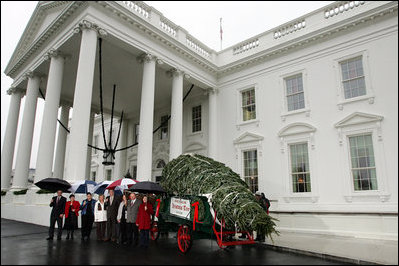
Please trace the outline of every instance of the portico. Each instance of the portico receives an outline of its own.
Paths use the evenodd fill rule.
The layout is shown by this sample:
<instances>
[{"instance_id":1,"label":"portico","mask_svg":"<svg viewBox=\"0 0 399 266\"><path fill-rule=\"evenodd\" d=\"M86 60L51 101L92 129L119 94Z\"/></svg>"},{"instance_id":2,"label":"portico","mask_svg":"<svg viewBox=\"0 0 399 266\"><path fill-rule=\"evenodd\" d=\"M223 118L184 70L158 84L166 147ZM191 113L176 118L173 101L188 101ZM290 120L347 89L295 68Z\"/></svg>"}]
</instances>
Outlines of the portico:
<instances>
[{"instance_id":1,"label":"portico","mask_svg":"<svg viewBox=\"0 0 399 266\"><path fill-rule=\"evenodd\" d=\"M102 16L98 13L110 8L129 14L134 19L139 20L144 19L131 11L128 3L108 3L98 10L98 4L69 5L70 12L77 12L74 18L61 23L66 26L56 33L51 33L51 41L40 45L44 52L20 59L26 61L24 67L10 63L8 67L9 74L14 78L15 91L10 109L5 142L2 157L2 189L7 189L12 165L12 153L15 136L21 91L26 90L27 96L19 141L14 182L12 188L16 190L26 188L31 154L34 122L37 99L40 88L45 96L45 103L37 159L35 182L48 177L63 178L70 182L89 178L91 159L91 148L86 145L92 143L93 125L91 115L100 110L99 79L99 39L102 38L102 67L104 112L110 113L111 108L113 83L116 87L115 112L117 116L124 112L126 123L119 147L126 146L128 118L139 117L140 127L137 156L137 175L139 180L151 180L153 160L153 129L158 126L154 122L154 108L165 108L170 110L170 146L169 159L175 158L183 152L183 97L192 83L196 86L192 94L204 94L212 85L209 81L205 82L209 75L207 71L193 71L199 68L192 58L183 60L174 51L170 51L163 40L170 38L164 33L158 33L156 43L146 34L132 21L126 26L126 19ZM121 153L118 157L118 176L126 171L126 154ZM158 28L160 16L154 9L150 22ZM56 121L60 111L60 120L65 127L69 127L70 133ZM70 155L69 160L65 162L65 155L67 148ZM104 147L103 139L100 135L99 148ZM72 118L69 126L68 119L70 108L72 112ZM88 13L78 13L74 8L86 10ZM125 31L131 31L128 36L121 34ZM66 147L66 137L69 133L68 147ZM112 137L116 139L117 131ZM110 137L106 134L107 143ZM210 109L215 108L213 103Z\"/></svg>"}]
</instances>

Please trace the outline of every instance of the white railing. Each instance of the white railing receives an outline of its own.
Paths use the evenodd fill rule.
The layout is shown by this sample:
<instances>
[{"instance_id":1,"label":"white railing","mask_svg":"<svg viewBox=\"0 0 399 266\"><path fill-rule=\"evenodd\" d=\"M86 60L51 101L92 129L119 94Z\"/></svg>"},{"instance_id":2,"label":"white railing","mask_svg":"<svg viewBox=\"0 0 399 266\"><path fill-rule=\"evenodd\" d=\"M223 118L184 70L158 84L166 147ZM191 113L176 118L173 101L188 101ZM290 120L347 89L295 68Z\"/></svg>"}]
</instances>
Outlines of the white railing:
<instances>
[{"instance_id":1,"label":"white railing","mask_svg":"<svg viewBox=\"0 0 399 266\"><path fill-rule=\"evenodd\" d=\"M238 45L233 48L233 55L239 54L240 53L245 52L249 50L259 46L259 39L257 38L252 40L251 40L244 43Z\"/></svg>"},{"instance_id":2,"label":"white railing","mask_svg":"<svg viewBox=\"0 0 399 266\"><path fill-rule=\"evenodd\" d=\"M327 19L334 16L349 10L364 4L366 2L364 1L346 1L348 2L343 2L333 7L331 7L326 10L325 9L324 15L325 19Z\"/></svg>"},{"instance_id":3,"label":"white railing","mask_svg":"<svg viewBox=\"0 0 399 266\"><path fill-rule=\"evenodd\" d=\"M144 5L140 2L130 1L122 1L122 3L132 11L138 14L147 19L149 18L149 14L148 7Z\"/></svg>"},{"instance_id":4,"label":"white railing","mask_svg":"<svg viewBox=\"0 0 399 266\"><path fill-rule=\"evenodd\" d=\"M304 19L294 23L281 28L279 30L275 31L273 36L275 40L276 39L277 39L288 34L295 32L306 27L306 23Z\"/></svg>"},{"instance_id":5,"label":"white railing","mask_svg":"<svg viewBox=\"0 0 399 266\"><path fill-rule=\"evenodd\" d=\"M163 30L174 37L176 37L177 33L177 26L176 26L168 20L165 18L161 18L160 22L160 26L162 30Z\"/></svg>"},{"instance_id":6,"label":"white railing","mask_svg":"<svg viewBox=\"0 0 399 266\"><path fill-rule=\"evenodd\" d=\"M194 38L188 35L186 38L186 45L201 55L209 59L211 56L211 52L207 50L209 49L204 48L204 46L200 45Z\"/></svg>"}]
</instances>

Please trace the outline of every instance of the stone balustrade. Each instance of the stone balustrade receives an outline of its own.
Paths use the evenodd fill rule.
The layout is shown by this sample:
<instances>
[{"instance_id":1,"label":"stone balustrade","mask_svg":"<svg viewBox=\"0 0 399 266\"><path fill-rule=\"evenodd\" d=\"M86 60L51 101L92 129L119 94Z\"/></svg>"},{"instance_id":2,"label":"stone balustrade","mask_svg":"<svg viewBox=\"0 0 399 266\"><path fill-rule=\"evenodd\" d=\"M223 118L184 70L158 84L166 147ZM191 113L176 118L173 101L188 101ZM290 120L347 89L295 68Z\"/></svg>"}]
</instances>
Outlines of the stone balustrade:
<instances>
[{"instance_id":1,"label":"stone balustrade","mask_svg":"<svg viewBox=\"0 0 399 266\"><path fill-rule=\"evenodd\" d=\"M334 16L349 10L364 4L366 2L364 1L344 1L332 7L331 6L327 9L325 11L324 15L325 19L327 19Z\"/></svg>"},{"instance_id":2,"label":"stone balustrade","mask_svg":"<svg viewBox=\"0 0 399 266\"><path fill-rule=\"evenodd\" d=\"M123 4L130 10L138 14L146 19L149 19L149 7L143 3L142 2L128 1L122 1Z\"/></svg>"},{"instance_id":3,"label":"stone balustrade","mask_svg":"<svg viewBox=\"0 0 399 266\"><path fill-rule=\"evenodd\" d=\"M163 17L162 17L160 21L160 27L167 33L176 38L177 32L177 26L173 23L167 19Z\"/></svg>"},{"instance_id":4,"label":"stone balustrade","mask_svg":"<svg viewBox=\"0 0 399 266\"><path fill-rule=\"evenodd\" d=\"M305 28L306 24L305 19L301 20L283 27L274 32L274 39L280 38L281 37L299 30Z\"/></svg>"},{"instance_id":5,"label":"stone balustrade","mask_svg":"<svg viewBox=\"0 0 399 266\"><path fill-rule=\"evenodd\" d=\"M202 44L193 37L189 35L187 35L186 40L186 45L204 57L209 59L211 57L211 53L206 47L205 49L205 45Z\"/></svg>"},{"instance_id":6,"label":"stone balustrade","mask_svg":"<svg viewBox=\"0 0 399 266\"><path fill-rule=\"evenodd\" d=\"M259 40L260 39L256 38L245 42L238 45L233 48L233 55L239 54L240 53L245 52L249 50L259 46Z\"/></svg>"}]
</instances>

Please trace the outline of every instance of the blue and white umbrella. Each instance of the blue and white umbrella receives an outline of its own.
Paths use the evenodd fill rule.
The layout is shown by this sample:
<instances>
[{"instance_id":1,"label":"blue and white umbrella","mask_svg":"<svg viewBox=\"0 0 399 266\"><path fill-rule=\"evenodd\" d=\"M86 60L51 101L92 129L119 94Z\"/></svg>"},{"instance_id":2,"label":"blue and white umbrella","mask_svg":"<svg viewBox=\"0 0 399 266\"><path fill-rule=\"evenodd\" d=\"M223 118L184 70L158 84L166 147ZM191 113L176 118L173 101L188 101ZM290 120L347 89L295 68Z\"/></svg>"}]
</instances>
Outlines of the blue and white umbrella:
<instances>
[{"instance_id":1,"label":"blue and white umbrella","mask_svg":"<svg viewBox=\"0 0 399 266\"><path fill-rule=\"evenodd\" d=\"M108 190L106 190L107 186L114 182L115 181L104 181L99 183L94 187L93 192L96 194L104 194L106 197L108 194ZM122 192L123 188L117 187L116 186L115 190L114 190L116 195L122 195Z\"/></svg>"},{"instance_id":2,"label":"blue and white umbrella","mask_svg":"<svg viewBox=\"0 0 399 266\"><path fill-rule=\"evenodd\" d=\"M74 182L69 190L71 192L77 194L85 194L88 192L94 193L94 189L97 184L96 182L89 180L81 180L79 181Z\"/></svg>"}]
</instances>

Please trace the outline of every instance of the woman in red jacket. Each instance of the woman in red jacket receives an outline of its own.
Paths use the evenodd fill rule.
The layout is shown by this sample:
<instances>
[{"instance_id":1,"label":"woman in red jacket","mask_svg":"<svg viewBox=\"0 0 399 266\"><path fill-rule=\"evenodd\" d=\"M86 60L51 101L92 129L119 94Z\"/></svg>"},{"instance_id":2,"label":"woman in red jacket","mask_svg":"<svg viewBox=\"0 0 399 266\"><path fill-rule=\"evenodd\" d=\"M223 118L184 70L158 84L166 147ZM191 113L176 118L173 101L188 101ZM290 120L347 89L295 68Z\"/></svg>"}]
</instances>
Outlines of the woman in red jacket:
<instances>
[{"instance_id":1,"label":"woman in red jacket","mask_svg":"<svg viewBox=\"0 0 399 266\"><path fill-rule=\"evenodd\" d=\"M149 231L151 224L151 216L153 213L153 209L152 204L148 202L148 197L144 196L142 201L144 202L139 206L139 210L137 215L136 224L138 227L140 231L140 247L144 247L147 248L149 244Z\"/></svg>"},{"instance_id":2,"label":"woman in red jacket","mask_svg":"<svg viewBox=\"0 0 399 266\"><path fill-rule=\"evenodd\" d=\"M69 239L71 235L71 240L73 237L74 230L78 228L78 212L80 208L80 203L77 201L75 201L75 197L72 193L69 197L71 199L65 205L65 223L64 227L67 231L67 235L66 239Z\"/></svg>"}]
</instances>

